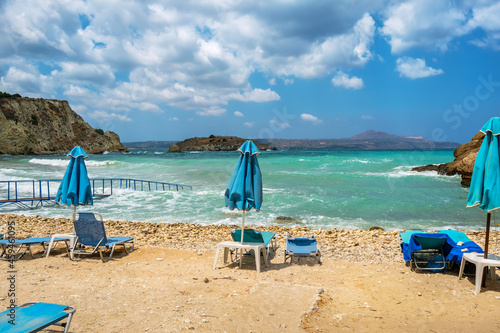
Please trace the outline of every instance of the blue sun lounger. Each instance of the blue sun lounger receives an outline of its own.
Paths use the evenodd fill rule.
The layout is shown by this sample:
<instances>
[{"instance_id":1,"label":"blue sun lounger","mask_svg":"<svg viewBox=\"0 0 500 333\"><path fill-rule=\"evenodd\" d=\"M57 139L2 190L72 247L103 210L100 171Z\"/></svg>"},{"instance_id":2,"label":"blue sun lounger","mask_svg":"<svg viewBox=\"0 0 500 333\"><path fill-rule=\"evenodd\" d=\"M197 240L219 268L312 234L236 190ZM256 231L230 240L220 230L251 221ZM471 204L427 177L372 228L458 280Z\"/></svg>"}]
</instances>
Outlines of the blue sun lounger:
<instances>
[{"instance_id":1,"label":"blue sun lounger","mask_svg":"<svg viewBox=\"0 0 500 333\"><path fill-rule=\"evenodd\" d=\"M90 255L98 252L103 262L109 261L113 254L116 245L122 245L126 253L132 252L135 244L135 239L131 237L107 237L101 214L90 212L80 212L73 215L78 215L78 219L73 218L74 222L74 230L77 237L74 245L70 252L70 258L74 260L75 255ZM104 259L103 252L110 249L111 251L108 259ZM128 251L126 247L127 244L132 246ZM95 218L96 214L99 218L99 220Z\"/></svg>"},{"instance_id":2,"label":"blue sun lounger","mask_svg":"<svg viewBox=\"0 0 500 333\"><path fill-rule=\"evenodd\" d=\"M246 243L261 243L265 244L267 253L267 260L269 260L269 256L271 251L275 252L277 245L276 234L272 232L264 231L259 231L252 229L246 229L245 227L243 237L244 235L243 242ZM235 229L231 231L231 236L234 242L241 242L241 229ZM237 256L235 255L233 260L237 261Z\"/></svg>"},{"instance_id":3,"label":"blue sun lounger","mask_svg":"<svg viewBox=\"0 0 500 333\"><path fill-rule=\"evenodd\" d=\"M423 232L419 230L407 230L399 234L401 250L405 261L410 263L410 268L414 263L417 269L440 270L445 269L444 262L448 261L450 265L456 263L460 265L463 253L474 252L483 253L483 251L477 244L473 242L463 233L453 230L442 230L436 233Z\"/></svg>"},{"instance_id":4,"label":"blue sun lounger","mask_svg":"<svg viewBox=\"0 0 500 333\"><path fill-rule=\"evenodd\" d=\"M64 327L64 332L67 333L69 329L72 317L76 310L74 307L63 305L49 303L35 302L29 302L31 303L26 303L0 313L0 332L5 333L17 333L38 332L52 325L58 325ZM65 319L68 319L63 323L59 323Z\"/></svg>"},{"instance_id":5,"label":"blue sun lounger","mask_svg":"<svg viewBox=\"0 0 500 333\"><path fill-rule=\"evenodd\" d=\"M308 238L293 238L287 233L286 237L284 262L286 263L287 259L290 258L290 264L291 264L295 256L300 257L312 257L316 258L317 262L321 264L321 260L320 253L317 246L317 240L315 236Z\"/></svg>"},{"instance_id":6,"label":"blue sun lounger","mask_svg":"<svg viewBox=\"0 0 500 333\"><path fill-rule=\"evenodd\" d=\"M0 240L0 246L2 247L2 251L0 254L0 259L17 260L23 257L25 253L29 251L30 256L34 258L32 250L32 246L41 245L44 249L44 253L42 256L48 251L48 247L46 245L50 243L52 237L37 237L39 238L16 239L4 239ZM67 251L69 251L68 238L55 238L54 243L55 241L54 248L60 240L65 242Z\"/></svg>"}]
</instances>

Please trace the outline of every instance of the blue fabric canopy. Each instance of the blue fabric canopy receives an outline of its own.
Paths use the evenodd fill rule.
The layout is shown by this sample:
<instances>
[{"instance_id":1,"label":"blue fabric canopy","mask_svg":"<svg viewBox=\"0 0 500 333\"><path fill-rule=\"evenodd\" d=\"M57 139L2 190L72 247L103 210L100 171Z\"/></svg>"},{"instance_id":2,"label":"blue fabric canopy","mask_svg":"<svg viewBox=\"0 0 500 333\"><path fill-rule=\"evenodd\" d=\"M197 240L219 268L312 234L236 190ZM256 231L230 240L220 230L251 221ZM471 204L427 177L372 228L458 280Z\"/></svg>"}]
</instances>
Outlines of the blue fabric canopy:
<instances>
[{"instance_id":1,"label":"blue fabric canopy","mask_svg":"<svg viewBox=\"0 0 500 333\"><path fill-rule=\"evenodd\" d=\"M409 241L404 241L400 244L403 255L405 261L411 260L411 253L422 250L422 247L418 241L416 237L439 238L445 238L446 241L443 247L443 252L446 260L460 264L462 259L463 253L468 253L473 252L482 253L484 252L481 247L474 242L469 240L465 242L459 246L448 234L444 233L432 233L416 232L411 234Z\"/></svg>"},{"instance_id":2,"label":"blue fabric canopy","mask_svg":"<svg viewBox=\"0 0 500 333\"><path fill-rule=\"evenodd\" d=\"M71 205L75 206L93 204L92 192L90 182L84 160L88 156L81 147L77 146L70 151L67 156L70 156L70 161L57 192L55 199L56 202L63 205L65 204L69 206Z\"/></svg>"},{"instance_id":3,"label":"blue fabric canopy","mask_svg":"<svg viewBox=\"0 0 500 333\"><path fill-rule=\"evenodd\" d=\"M475 161L467 202L467 207L472 207L477 206L484 211L489 212L500 208L500 155L499 151L500 121L500 117L494 117L489 120L481 129L480 131L486 134Z\"/></svg>"},{"instance_id":4,"label":"blue fabric canopy","mask_svg":"<svg viewBox=\"0 0 500 333\"><path fill-rule=\"evenodd\" d=\"M225 192L225 206L232 210L234 209L250 211L252 207L259 211L263 200L262 191L262 178L257 156L260 152L253 142L248 140L239 149L241 155L231 177Z\"/></svg>"}]
</instances>

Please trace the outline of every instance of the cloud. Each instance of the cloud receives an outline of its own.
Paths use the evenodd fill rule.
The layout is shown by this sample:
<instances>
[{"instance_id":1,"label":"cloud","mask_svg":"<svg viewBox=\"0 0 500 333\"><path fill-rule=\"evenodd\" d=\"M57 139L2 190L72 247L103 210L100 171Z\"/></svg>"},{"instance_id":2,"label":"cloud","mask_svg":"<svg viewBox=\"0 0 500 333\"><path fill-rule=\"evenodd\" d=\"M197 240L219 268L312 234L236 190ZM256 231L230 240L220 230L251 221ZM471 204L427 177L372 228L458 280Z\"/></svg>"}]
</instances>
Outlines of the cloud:
<instances>
[{"instance_id":1,"label":"cloud","mask_svg":"<svg viewBox=\"0 0 500 333\"><path fill-rule=\"evenodd\" d=\"M216 107L214 107L207 110L201 110L196 112L196 114L203 116L219 116L223 115L226 111L225 109Z\"/></svg>"},{"instance_id":2,"label":"cloud","mask_svg":"<svg viewBox=\"0 0 500 333\"><path fill-rule=\"evenodd\" d=\"M254 127L255 123L256 122L245 122L244 121L243 126L250 128Z\"/></svg>"},{"instance_id":3,"label":"cloud","mask_svg":"<svg viewBox=\"0 0 500 333\"><path fill-rule=\"evenodd\" d=\"M381 8L383 1L361 0L346 11L343 3L321 1L316 3L290 2L285 5L280 2L234 3L229 6L211 2L174 4L164 3L150 4L135 0L119 3L115 1L100 2L96 0L55 1L31 0L29 6L13 1L2 3L0 14L0 59L6 71L19 68L14 65L17 59L24 59L51 71L35 73L27 80L3 76L2 87L9 87L15 91L48 97L56 91L63 91L59 97L69 99L71 103L87 104L88 109L160 112L160 105L195 111L199 114L216 114L231 101L262 103L281 100L278 93L268 88L253 88L250 79L253 74L260 73L270 78L268 83L273 86L278 78L291 85L296 78L322 78L335 71L337 66L352 67L362 66L372 58L370 48L374 39L375 22L368 12L375 12ZM78 89L91 93L92 98L84 99L82 95L74 94Z\"/></svg>"},{"instance_id":4,"label":"cloud","mask_svg":"<svg viewBox=\"0 0 500 333\"><path fill-rule=\"evenodd\" d=\"M310 122L317 125L317 124L321 124L323 121L314 116L310 114L306 114L304 113L300 115L300 117L301 119L307 122Z\"/></svg>"},{"instance_id":5,"label":"cloud","mask_svg":"<svg viewBox=\"0 0 500 333\"><path fill-rule=\"evenodd\" d=\"M179 121L179 118L175 117L173 117L169 120L174 121Z\"/></svg>"},{"instance_id":6,"label":"cloud","mask_svg":"<svg viewBox=\"0 0 500 333\"><path fill-rule=\"evenodd\" d=\"M425 59L416 58L405 57L401 58L398 58L396 62L397 66L396 71L399 72L401 77L406 77L412 79L426 78L427 77L443 74L445 72L441 69L436 69L426 66Z\"/></svg>"},{"instance_id":7,"label":"cloud","mask_svg":"<svg viewBox=\"0 0 500 333\"><path fill-rule=\"evenodd\" d=\"M406 2L397 4L389 7L383 11L382 16L384 17L383 26L380 30L382 34L386 37L391 46L392 53L399 54L413 48L427 49L431 50L438 49L442 51L446 51L450 42L455 38L467 34L471 29L468 24L468 12L471 8L461 7L458 5L454 6L445 1L423 0L411 0Z\"/></svg>"},{"instance_id":8,"label":"cloud","mask_svg":"<svg viewBox=\"0 0 500 333\"><path fill-rule=\"evenodd\" d=\"M278 132L282 130L287 128L291 128L291 126L290 124L286 122L282 122L275 119L271 119L269 122L270 128L271 130L278 131Z\"/></svg>"},{"instance_id":9,"label":"cloud","mask_svg":"<svg viewBox=\"0 0 500 333\"><path fill-rule=\"evenodd\" d=\"M475 39L470 42L476 46L483 47L490 47L498 52L500 49L500 2L495 2L488 6L480 7L473 9L473 19L469 23L470 27L473 29L479 28L486 32L485 36L480 39Z\"/></svg>"},{"instance_id":10,"label":"cloud","mask_svg":"<svg viewBox=\"0 0 500 333\"><path fill-rule=\"evenodd\" d=\"M374 118L373 116L369 115L363 115L362 114L361 119L366 120L373 120Z\"/></svg>"},{"instance_id":11,"label":"cloud","mask_svg":"<svg viewBox=\"0 0 500 333\"><path fill-rule=\"evenodd\" d=\"M114 113L110 113L103 111L102 111L97 110L90 113L88 113L89 117L95 120L99 121L103 121L107 120L107 121L111 120L115 121L116 120L120 121L129 122L133 120L127 117L127 116Z\"/></svg>"},{"instance_id":12,"label":"cloud","mask_svg":"<svg viewBox=\"0 0 500 333\"><path fill-rule=\"evenodd\" d=\"M235 116L240 117L244 117L244 114L243 113L239 111L235 111L234 114Z\"/></svg>"},{"instance_id":13,"label":"cloud","mask_svg":"<svg viewBox=\"0 0 500 333\"><path fill-rule=\"evenodd\" d=\"M245 92L242 94L232 94L230 97L231 99L246 102L260 102L260 103L280 100L280 96L275 92L270 89L263 90L263 89L256 88L251 91Z\"/></svg>"},{"instance_id":14,"label":"cloud","mask_svg":"<svg viewBox=\"0 0 500 333\"><path fill-rule=\"evenodd\" d=\"M341 71L339 71L331 80L332 84L336 87L342 87L348 89L356 89L354 90L362 89L364 86L363 80L360 78L354 76L349 78L349 76Z\"/></svg>"}]
</instances>

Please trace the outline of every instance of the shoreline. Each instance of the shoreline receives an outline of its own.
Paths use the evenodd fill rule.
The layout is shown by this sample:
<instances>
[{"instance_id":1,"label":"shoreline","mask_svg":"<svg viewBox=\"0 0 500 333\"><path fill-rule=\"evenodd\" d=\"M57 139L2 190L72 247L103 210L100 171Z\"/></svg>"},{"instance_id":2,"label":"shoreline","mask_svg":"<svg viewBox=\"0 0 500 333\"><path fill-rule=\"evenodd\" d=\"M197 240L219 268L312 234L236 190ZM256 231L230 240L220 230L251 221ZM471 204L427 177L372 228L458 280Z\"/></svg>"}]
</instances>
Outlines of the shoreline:
<instances>
[{"instance_id":1,"label":"shoreline","mask_svg":"<svg viewBox=\"0 0 500 333\"><path fill-rule=\"evenodd\" d=\"M276 233L278 246L277 257L282 259L286 233L298 237L309 237L315 234L323 258L356 262L368 262L378 264L386 262L404 262L399 243L398 234L403 230L387 230L331 229L325 230L320 228L271 226L267 227L246 225L246 228L252 228L262 231L270 231ZM137 247L167 248L188 250L201 253L215 253L217 243L230 240L230 230L242 227L238 225L224 225L220 224L202 225L187 223L173 223L133 222L117 220L104 220L106 231L108 237L121 236L135 237ZM44 237L59 233L72 233L72 219L60 217L54 218L13 214L0 214L0 226L7 225L8 221L16 220L16 238ZM468 237L483 248L485 240L485 231L459 230L466 233ZM490 245L500 238L500 232L490 229Z\"/></svg>"}]
</instances>

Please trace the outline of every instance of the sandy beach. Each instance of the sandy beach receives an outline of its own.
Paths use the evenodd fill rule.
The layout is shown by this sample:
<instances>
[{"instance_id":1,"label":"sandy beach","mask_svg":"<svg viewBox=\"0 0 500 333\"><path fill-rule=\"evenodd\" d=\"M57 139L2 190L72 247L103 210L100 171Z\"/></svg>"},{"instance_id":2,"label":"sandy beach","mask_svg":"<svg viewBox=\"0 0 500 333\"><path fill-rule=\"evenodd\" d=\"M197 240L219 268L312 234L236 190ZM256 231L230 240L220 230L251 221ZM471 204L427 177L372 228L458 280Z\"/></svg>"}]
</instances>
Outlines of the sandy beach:
<instances>
[{"instance_id":1,"label":"sandy beach","mask_svg":"<svg viewBox=\"0 0 500 333\"><path fill-rule=\"evenodd\" d=\"M174 224L116 221L105 221L108 236L136 236L136 250L128 255L118 250L110 262L103 263L98 255L71 262L62 246L57 248L49 258L31 259L28 255L16 262L18 304L30 301L52 302L74 306L77 310L71 326L71 332L284 332L463 332L474 330L480 332L495 332L499 330L500 283L489 282L479 295L473 295L474 277L470 275L459 281L457 267L442 274L412 272L405 264L399 248L398 231L328 230L278 227L256 228L276 232L278 236L278 248L268 267L258 274L252 262L244 263L241 270L235 263L224 266L220 257L218 270L212 268L217 242L230 240L229 230L237 226L216 225L204 226L180 223ZM16 238L43 236L71 231L71 220L62 218L26 217L22 215L1 214L0 225L16 220ZM322 266L306 260L291 265L283 263L284 241L287 232L296 236L316 234L322 254ZM0 303L5 309L9 301L5 279L0 286ZM477 244L484 245L484 232L465 232ZM497 235L494 231L491 236L494 251ZM5 271L9 263L2 261Z\"/></svg>"}]
</instances>

